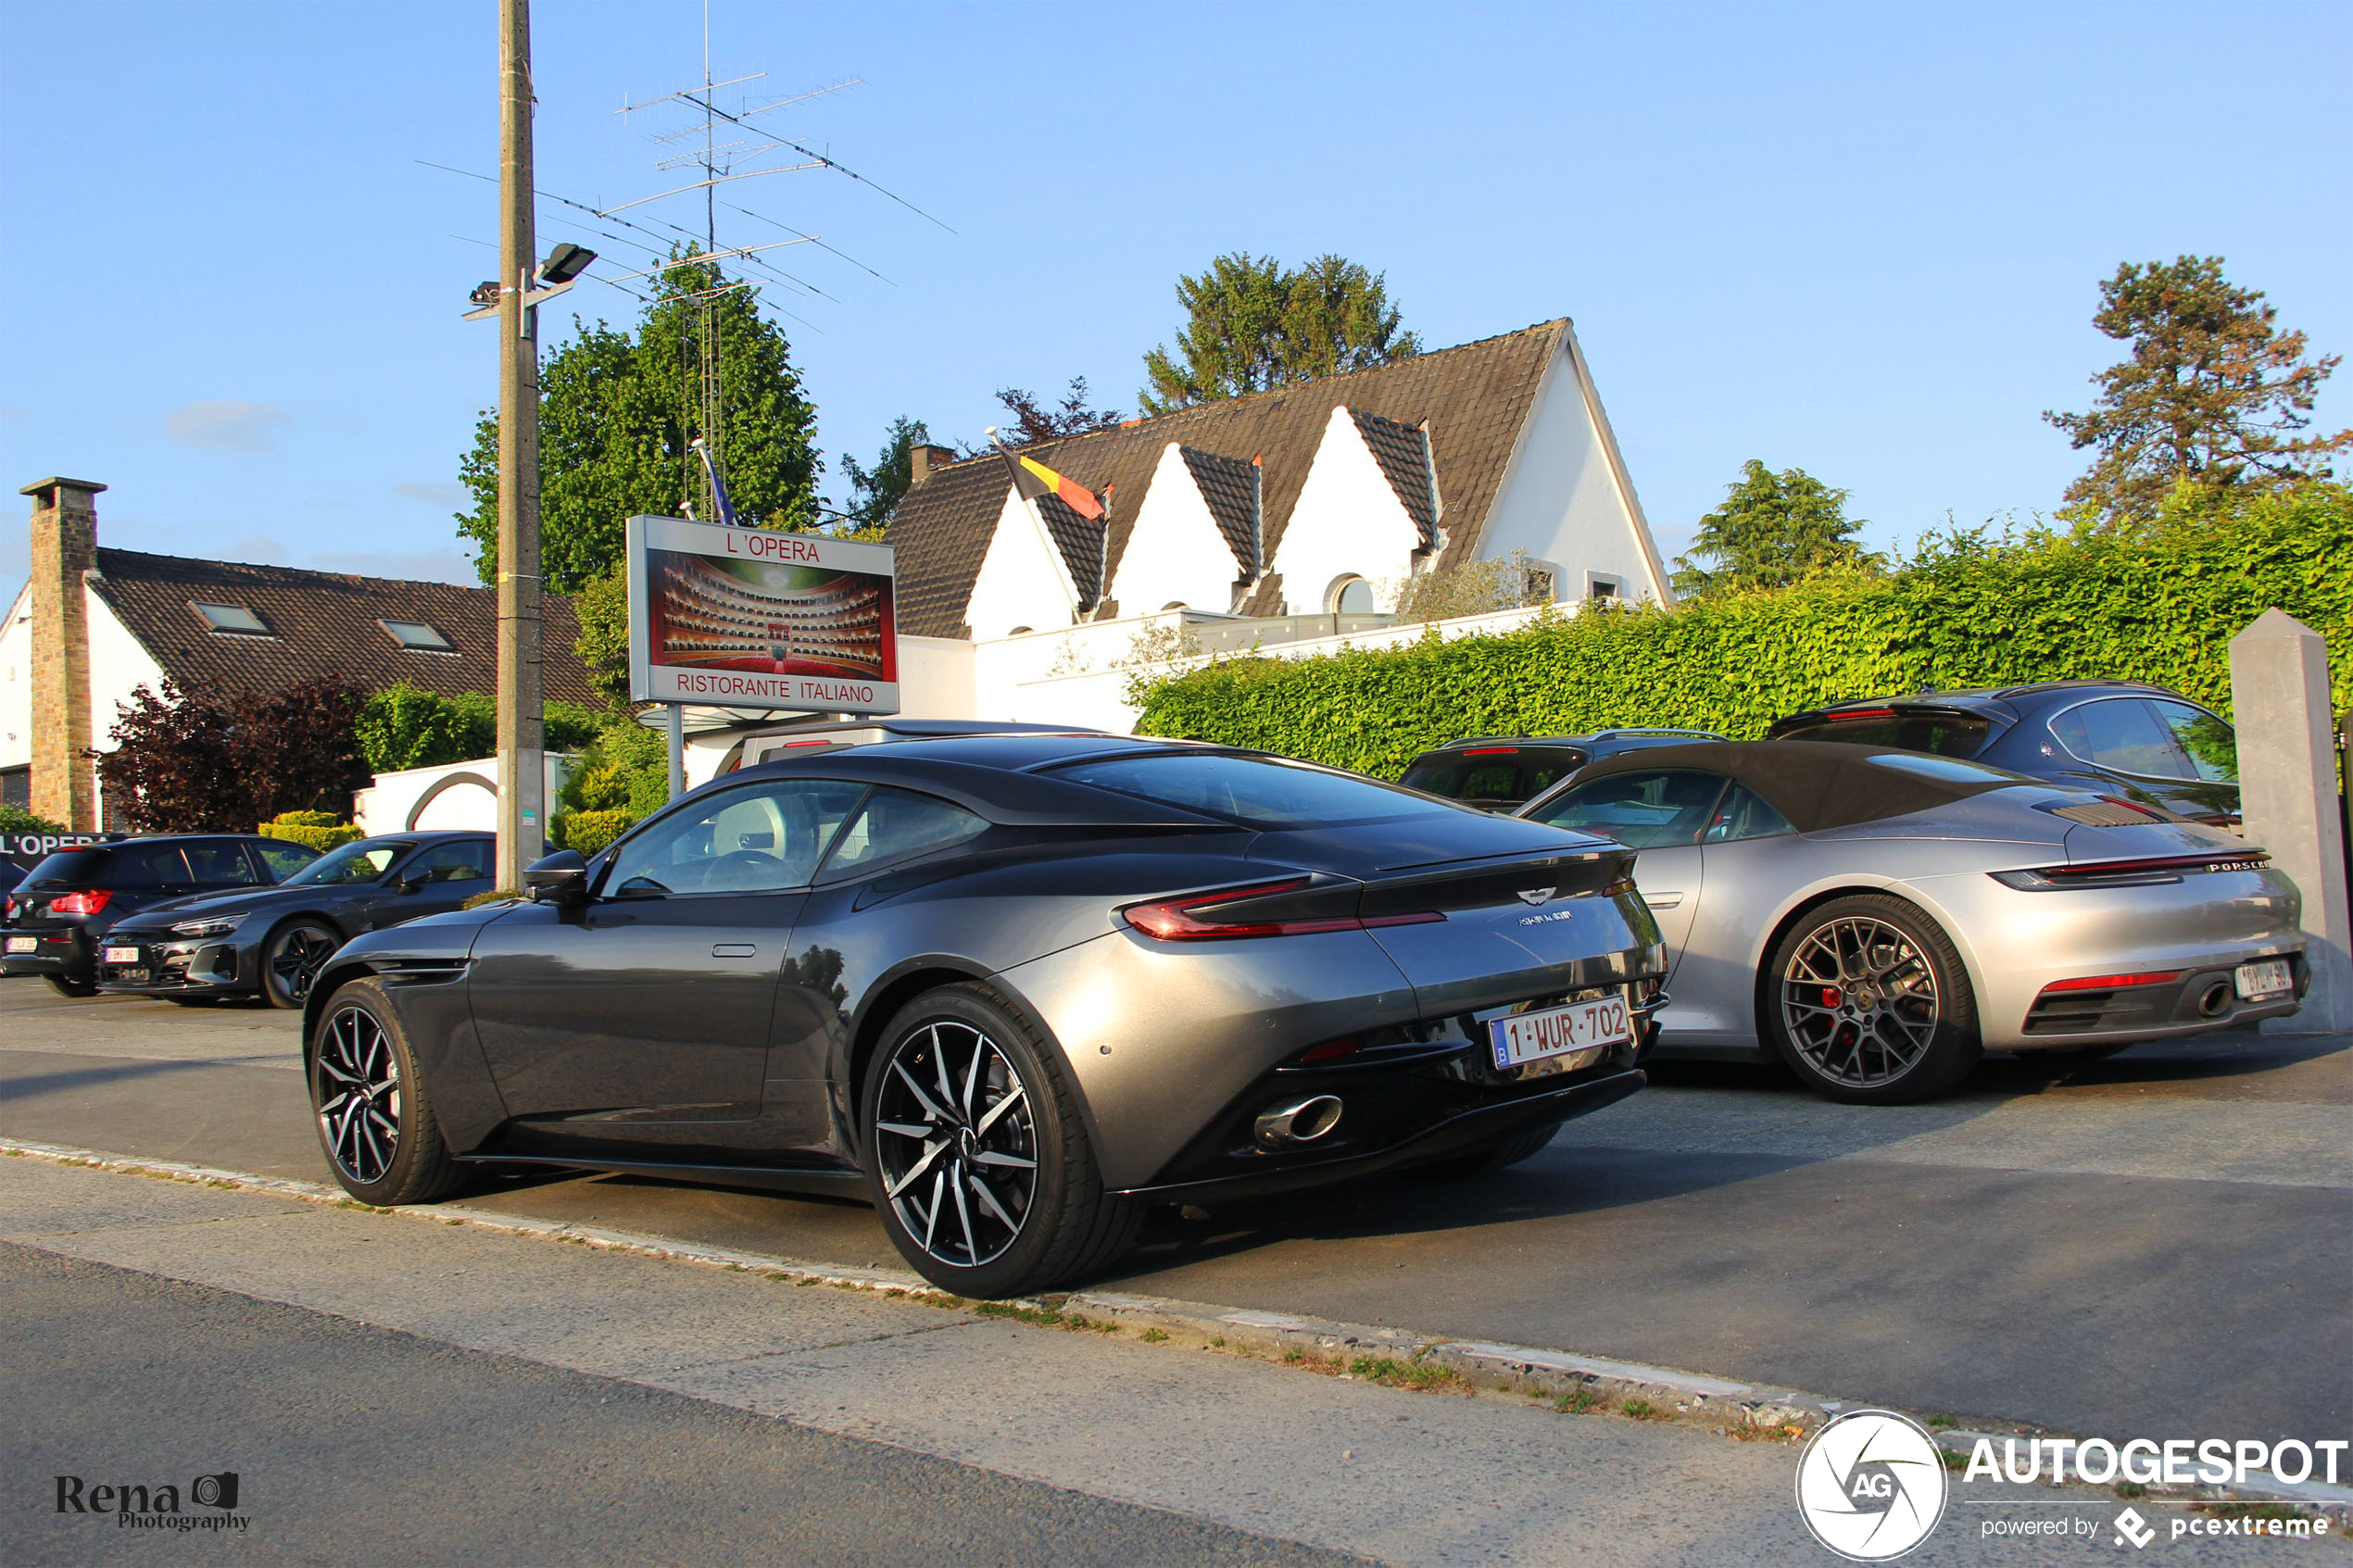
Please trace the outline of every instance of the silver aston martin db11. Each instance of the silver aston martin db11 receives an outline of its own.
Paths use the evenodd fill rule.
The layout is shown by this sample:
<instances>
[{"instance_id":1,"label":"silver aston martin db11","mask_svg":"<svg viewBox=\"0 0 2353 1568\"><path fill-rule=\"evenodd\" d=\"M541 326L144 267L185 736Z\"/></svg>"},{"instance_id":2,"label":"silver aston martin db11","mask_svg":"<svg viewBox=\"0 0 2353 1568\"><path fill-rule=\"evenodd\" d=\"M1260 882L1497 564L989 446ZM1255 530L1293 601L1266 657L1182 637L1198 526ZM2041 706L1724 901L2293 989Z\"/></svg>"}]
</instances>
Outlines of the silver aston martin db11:
<instances>
[{"instance_id":1,"label":"silver aston martin db11","mask_svg":"<svg viewBox=\"0 0 2353 1568\"><path fill-rule=\"evenodd\" d=\"M343 1186L368 1203L425 1202L453 1191L468 1161L525 1161L870 1198L908 1261L944 1288L982 1298L1029 1291L1103 1266L1131 1241L1145 1206L1277 1191L1408 1165L1467 1173L1532 1155L1561 1123L1637 1090L1667 955L1620 845L1260 753L1103 735L1013 734L885 742L763 764L702 785L594 858L555 854L527 873L532 898L402 924L342 947L310 990L306 1056L319 1138Z\"/></svg>"},{"instance_id":2,"label":"silver aston martin db11","mask_svg":"<svg viewBox=\"0 0 2353 1568\"><path fill-rule=\"evenodd\" d=\"M1643 749L1593 764L1521 809L1525 819L1604 834L1639 851L1634 874L1670 949L1669 1004L1660 1011L1661 1053L1782 1060L1827 1097L1861 1103L1902 1103L1944 1094L1970 1071L1983 1050L2104 1055L2135 1042L2188 1035L2295 1012L2308 983L2296 887L2242 838L2140 805L1943 756L1820 742L1756 740Z\"/></svg>"}]
</instances>

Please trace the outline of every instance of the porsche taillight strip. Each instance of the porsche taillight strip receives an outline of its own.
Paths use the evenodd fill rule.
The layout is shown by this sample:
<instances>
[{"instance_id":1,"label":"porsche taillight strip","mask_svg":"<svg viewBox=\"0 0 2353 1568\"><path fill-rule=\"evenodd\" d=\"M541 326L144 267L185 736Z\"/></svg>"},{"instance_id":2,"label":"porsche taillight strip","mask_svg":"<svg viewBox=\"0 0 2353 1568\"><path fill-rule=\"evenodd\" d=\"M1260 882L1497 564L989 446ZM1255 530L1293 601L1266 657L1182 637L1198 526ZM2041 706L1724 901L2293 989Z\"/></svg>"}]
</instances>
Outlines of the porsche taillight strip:
<instances>
[{"instance_id":1,"label":"porsche taillight strip","mask_svg":"<svg viewBox=\"0 0 2353 1568\"><path fill-rule=\"evenodd\" d=\"M2028 890L2159 883L2179 880L2185 874L2260 869L2271 861L2267 851L2258 850L2107 860L1990 872L1991 876L2009 886Z\"/></svg>"},{"instance_id":2,"label":"porsche taillight strip","mask_svg":"<svg viewBox=\"0 0 2353 1568\"><path fill-rule=\"evenodd\" d=\"M1202 918L1202 911L1234 903L1299 891L1310 886L1309 878L1295 878L1127 907L1122 913L1130 926L1143 935L1160 941L1202 941L1360 930L1442 922L1446 915L1436 910L1366 917L1352 916L1288 920L1223 922Z\"/></svg>"}]
</instances>

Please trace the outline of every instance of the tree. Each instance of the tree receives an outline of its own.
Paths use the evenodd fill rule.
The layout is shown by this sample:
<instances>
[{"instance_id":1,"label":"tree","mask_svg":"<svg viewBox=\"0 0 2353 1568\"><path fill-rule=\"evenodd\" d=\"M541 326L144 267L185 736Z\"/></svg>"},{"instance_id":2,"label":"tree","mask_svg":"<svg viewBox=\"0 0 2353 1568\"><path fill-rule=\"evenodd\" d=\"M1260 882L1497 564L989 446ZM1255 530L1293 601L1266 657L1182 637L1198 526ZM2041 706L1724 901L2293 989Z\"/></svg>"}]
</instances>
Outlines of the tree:
<instances>
[{"instance_id":1,"label":"tree","mask_svg":"<svg viewBox=\"0 0 2353 1568\"><path fill-rule=\"evenodd\" d=\"M2070 485L2064 497L2082 516L2112 521L2150 520L2178 484L2211 493L2271 490L2330 475L2329 455L2353 446L2353 429L2324 436L2305 436L2319 390L2341 358L2306 359L2307 334L2275 329L2276 311L2260 291L2238 288L2223 278L2221 257L2183 256L2170 263L2124 264L2100 286L2101 304L2093 322L2107 336L2131 344L2131 358L2093 378L2100 392L2091 411L2080 414L2045 411L2044 418L2068 433L2075 449L2095 448L2093 467Z\"/></svg>"},{"instance_id":2,"label":"tree","mask_svg":"<svg viewBox=\"0 0 2353 1568\"><path fill-rule=\"evenodd\" d=\"M626 712L630 703L630 683L627 589L624 571L620 566L583 586L573 600L579 630L574 649L586 670L589 687L611 712Z\"/></svg>"},{"instance_id":3,"label":"tree","mask_svg":"<svg viewBox=\"0 0 2353 1568\"><path fill-rule=\"evenodd\" d=\"M1202 275L1179 277L1176 295L1189 316L1173 354L1165 345L1144 357L1151 385L1138 395L1145 412L1155 413L1393 362L1421 352L1416 334L1401 331L1401 311L1388 302L1384 277L1336 255L1320 256L1294 271L1272 258L1239 252L1216 257Z\"/></svg>"},{"instance_id":4,"label":"tree","mask_svg":"<svg viewBox=\"0 0 2353 1568\"><path fill-rule=\"evenodd\" d=\"M1099 410L1086 407L1090 393L1085 376L1074 376L1060 404L1042 405L1036 394L1019 388L1000 388L995 396L1015 423L1010 445L1024 445L1115 428L1124 418L1117 410Z\"/></svg>"},{"instance_id":5,"label":"tree","mask_svg":"<svg viewBox=\"0 0 2353 1568\"><path fill-rule=\"evenodd\" d=\"M1853 537L1867 522L1844 517L1848 490L1831 488L1798 468L1774 474L1754 458L1744 464L1742 480L1729 487L1725 505L1702 519L1691 554L1677 558L1674 587L1682 594L1780 587L1835 568L1874 568L1879 558L1864 552Z\"/></svg>"},{"instance_id":6,"label":"tree","mask_svg":"<svg viewBox=\"0 0 2353 1568\"><path fill-rule=\"evenodd\" d=\"M354 723L361 703L356 692L323 676L268 694L200 687L183 690L166 679L159 691L137 687L109 733L117 749L93 754L107 793L138 832L253 832L257 824L289 810L328 810L347 818L353 791L368 784L370 771L355 743Z\"/></svg>"},{"instance_id":7,"label":"tree","mask_svg":"<svg viewBox=\"0 0 2353 1568\"><path fill-rule=\"evenodd\" d=\"M624 520L634 513L679 516L703 493L698 460L686 445L700 431L701 353L706 319L718 351L723 408L718 445L726 484L739 517L768 528L805 531L818 521L815 482L822 466L812 440L816 409L805 397L782 329L760 315L755 287L728 287L717 263L696 260L690 245L661 279L634 336L598 320L547 358L541 373L542 571L547 588L568 594L610 571L620 558ZM483 583L493 585L497 571L497 435L496 416L485 413L459 474L475 504L457 518L460 535L473 542Z\"/></svg>"},{"instance_id":8,"label":"tree","mask_svg":"<svg viewBox=\"0 0 2353 1568\"><path fill-rule=\"evenodd\" d=\"M841 459L841 469L852 486L849 506L834 514L838 522L831 532L843 538L881 539L893 510L912 483L912 448L932 442L925 421L900 416L891 422L885 445L871 469L845 452Z\"/></svg>"}]
</instances>

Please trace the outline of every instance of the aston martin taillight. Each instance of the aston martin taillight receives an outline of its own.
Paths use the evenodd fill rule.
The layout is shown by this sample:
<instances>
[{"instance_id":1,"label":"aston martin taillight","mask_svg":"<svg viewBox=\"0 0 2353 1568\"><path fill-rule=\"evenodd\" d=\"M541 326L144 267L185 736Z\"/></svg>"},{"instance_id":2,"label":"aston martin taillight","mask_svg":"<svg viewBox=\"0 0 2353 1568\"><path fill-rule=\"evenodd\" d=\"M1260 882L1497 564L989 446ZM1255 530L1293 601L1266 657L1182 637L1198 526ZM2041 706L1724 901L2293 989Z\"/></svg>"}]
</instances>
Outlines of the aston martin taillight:
<instances>
[{"instance_id":1,"label":"aston martin taillight","mask_svg":"<svg viewBox=\"0 0 2353 1568\"><path fill-rule=\"evenodd\" d=\"M1364 917L1353 914L1291 917L1281 915L1221 919L1214 912L1223 907L1278 897L1308 889L1310 878L1296 879L1221 890L1128 907L1122 911L1128 924L1143 935L1159 941L1203 941L1324 933L1434 922L1447 918L1440 911L1427 911Z\"/></svg>"}]
</instances>

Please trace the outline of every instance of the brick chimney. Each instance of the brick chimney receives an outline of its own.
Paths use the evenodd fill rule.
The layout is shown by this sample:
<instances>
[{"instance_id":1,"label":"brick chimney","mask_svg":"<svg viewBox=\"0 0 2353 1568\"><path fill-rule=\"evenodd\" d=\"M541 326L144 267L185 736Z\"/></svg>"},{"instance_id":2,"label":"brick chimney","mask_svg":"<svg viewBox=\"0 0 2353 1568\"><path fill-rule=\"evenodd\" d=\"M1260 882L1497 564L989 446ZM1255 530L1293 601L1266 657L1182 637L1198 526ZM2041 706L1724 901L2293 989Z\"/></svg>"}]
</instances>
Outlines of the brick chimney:
<instances>
[{"instance_id":1,"label":"brick chimney","mask_svg":"<svg viewBox=\"0 0 2353 1568\"><path fill-rule=\"evenodd\" d=\"M90 661L84 575L95 568L95 495L107 487L94 482L52 476L20 490L32 499L31 546L32 727L31 810L79 833L98 829L94 770L85 754L90 747Z\"/></svg>"},{"instance_id":2,"label":"brick chimney","mask_svg":"<svg viewBox=\"0 0 2353 1568\"><path fill-rule=\"evenodd\" d=\"M955 461L955 455L951 448L918 443L910 447L911 471L911 485L922 483L934 470L946 466Z\"/></svg>"}]
</instances>

